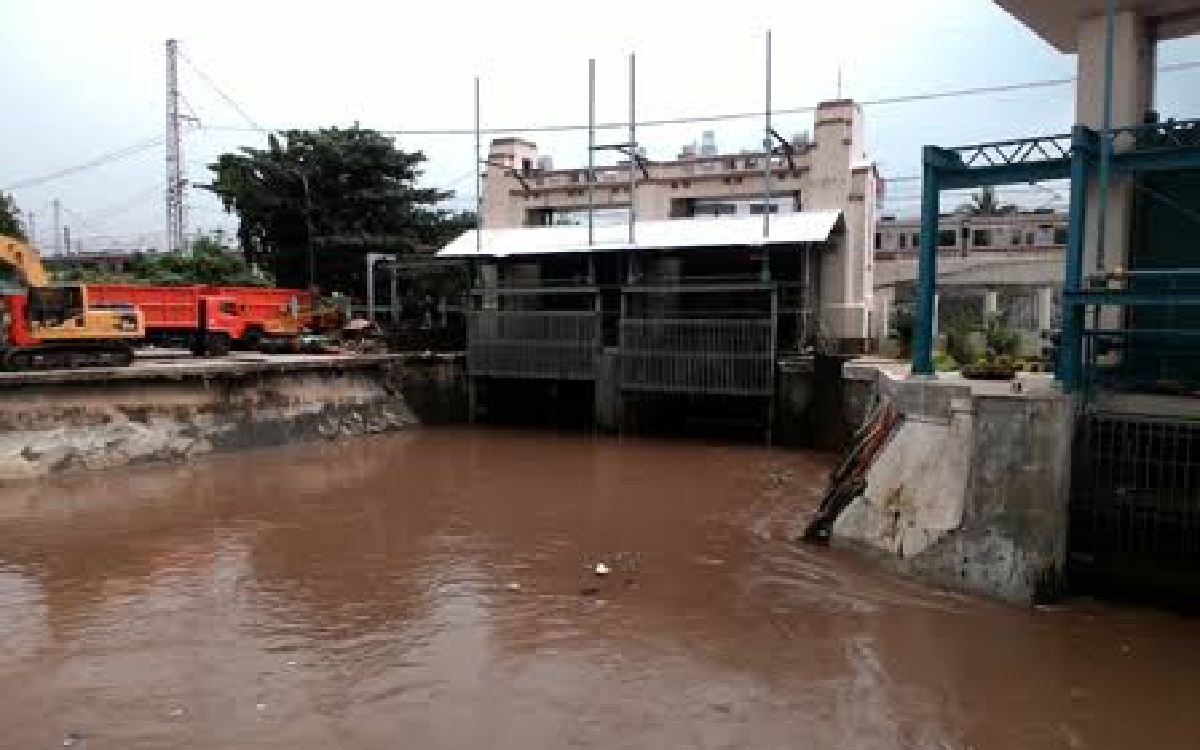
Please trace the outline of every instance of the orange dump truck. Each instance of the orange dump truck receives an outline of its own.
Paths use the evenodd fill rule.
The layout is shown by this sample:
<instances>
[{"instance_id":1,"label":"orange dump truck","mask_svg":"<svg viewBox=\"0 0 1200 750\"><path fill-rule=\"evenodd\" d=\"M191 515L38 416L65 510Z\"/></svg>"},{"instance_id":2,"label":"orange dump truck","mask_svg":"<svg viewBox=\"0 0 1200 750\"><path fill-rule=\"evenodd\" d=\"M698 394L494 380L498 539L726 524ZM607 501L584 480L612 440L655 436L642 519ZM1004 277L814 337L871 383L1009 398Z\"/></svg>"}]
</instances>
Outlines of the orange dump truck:
<instances>
[{"instance_id":1,"label":"orange dump truck","mask_svg":"<svg viewBox=\"0 0 1200 750\"><path fill-rule=\"evenodd\" d=\"M131 305L141 310L145 319L145 342L156 345L185 347L202 356L222 356L233 347L256 349L269 339L295 337L305 330L313 318L314 298L308 290L200 285L165 286L125 284L88 284L88 299L95 303Z\"/></svg>"}]
</instances>

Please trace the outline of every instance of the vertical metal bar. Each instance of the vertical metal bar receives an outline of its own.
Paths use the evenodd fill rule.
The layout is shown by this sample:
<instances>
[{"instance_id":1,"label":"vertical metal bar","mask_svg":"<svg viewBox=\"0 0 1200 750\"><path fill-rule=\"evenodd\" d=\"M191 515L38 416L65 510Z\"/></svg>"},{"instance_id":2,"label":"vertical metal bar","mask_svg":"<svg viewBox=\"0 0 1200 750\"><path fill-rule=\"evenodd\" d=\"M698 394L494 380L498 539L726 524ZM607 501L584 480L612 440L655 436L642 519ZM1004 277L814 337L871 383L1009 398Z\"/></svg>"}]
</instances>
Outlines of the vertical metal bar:
<instances>
[{"instance_id":1,"label":"vertical metal bar","mask_svg":"<svg viewBox=\"0 0 1200 750\"><path fill-rule=\"evenodd\" d=\"M1071 182L1069 204L1068 247L1064 273L1064 305L1057 365L1057 376L1066 391L1076 391L1081 385L1083 364L1082 351L1084 320L1084 310L1076 295L1082 290L1082 279L1089 167L1092 139L1090 131L1081 125L1073 129L1071 159Z\"/></svg>"},{"instance_id":2,"label":"vertical metal bar","mask_svg":"<svg viewBox=\"0 0 1200 750\"><path fill-rule=\"evenodd\" d=\"M480 80L477 75L474 80L474 124L475 146L475 178L476 200L476 252L482 254L483 226L482 163L483 163L481 135L480 88Z\"/></svg>"},{"instance_id":3,"label":"vertical metal bar","mask_svg":"<svg viewBox=\"0 0 1200 750\"><path fill-rule=\"evenodd\" d=\"M763 237L768 239L770 230L770 206L771 186L772 140L771 110L772 70L771 29L766 31L765 82L765 116L764 139L763 202Z\"/></svg>"},{"instance_id":4,"label":"vertical metal bar","mask_svg":"<svg viewBox=\"0 0 1200 750\"><path fill-rule=\"evenodd\" d=\"M637 170L636 109L636 58L634 53L630 53L629 58L629 195L628 243L632 247L635 243L635 238Z\"/></svg>"},{"instance_id":5,"label":"vertical metal bar","mask_svg":"<svg viewBox=\"0 0 1200 750\"><path fill-rule=\"evenodd\" d=\"M1115 12L1115 0L1105 0L1105 75L1099 173L1099 210L1097 234L1098 245L1096 270L1101 273L1105 268L1105 260L1108 202L1110 175L1110 163L1112 148L1112 124L1114 61Z\"/></svg>"},{"instance_id":6,"label":"vertical metal bar","mask_svg":"<svg viewBox=\"0 0 1200 750\"><path fill-rule=\"evenodd\" d=\"M589 59L588 88L588 150L587 193L588 205L587 218L588 246L594 245L595 160L595 59Z\"/></svg>"},{"instance_id":7,"label":"vertical metal bar","mask_svg":"<svg viewBox=\"0 0 1200 750\"><path fill-rule=\"evenodd\" d=\"M933 344L936 310L935 310L937 247L940 196L939 177L935 154L930 147L924 147L923 164L920 244L917 292L917 317L915 325L912 356L912 374L930 376L934 375L933 360Z\"/></svg>"},{"instance_id":8,"label":"vertical metal bar","mask_svg":"<svg viewBox=\"0 0 1200 750\"><path fill-rule=\"evenodd\" d=\"M367 253L366 257L367 313L367 319L373 323L375 319L375 296L374 271L375 253Z\"/></svg>"},{"instance_id":9,"label":"vertical metal bar","mask_svg":"<svg viewBox=\"0 0 1200 750\"><path fill-rule=\"evenodd\" d=\"M393 328L398 328L400 320L399 289L398 275L399 271L399 256L397 255L389 266L391 272L389 288L390 301L390 317Z\"/></svg>"}]
</instances>

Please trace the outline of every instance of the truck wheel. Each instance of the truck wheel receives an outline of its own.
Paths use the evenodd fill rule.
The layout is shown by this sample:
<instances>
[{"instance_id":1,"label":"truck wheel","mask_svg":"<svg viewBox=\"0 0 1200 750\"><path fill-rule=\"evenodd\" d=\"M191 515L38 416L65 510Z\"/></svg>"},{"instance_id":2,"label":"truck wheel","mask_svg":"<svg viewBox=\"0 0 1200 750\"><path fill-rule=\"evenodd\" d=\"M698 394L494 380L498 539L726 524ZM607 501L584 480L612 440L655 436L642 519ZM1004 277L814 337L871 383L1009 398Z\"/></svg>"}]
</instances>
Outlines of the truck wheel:
<instances>
[{"instance_id":1,"label":"truck wheel","mask_svg":"<svg viewBox=\"0 0 1200 750\"><path fill-rule=\"evenodd\" d=\"M112 357L113 366L120 367L125 367L131 365L134 359L134 352L132 347L121 347L115 350Z\"/></svg>"},{"instance_id":2,"label":"truck wheel","mask_svg":"<svg viewBox=\"0 0 1200 750\"><path fill-rule=\"evenodd\" d=\"M27 352L13 352L7 357L7 361L10 366L18 370L27 370L31 369L32 361L32 355Z\"/></svg>"},{"instance_id":3,"label":"truck wheel","mask_svg":"<svg viewBox=\"0 0 1200 750\"><path fill-rule=\"evenodd\" d=\"M265 335L262 329L256 327L248 329L241 340L243 348L249 351L261 352Z\"/></svg>"},{"instance_id":4,"label":"truck wheel","mask_svg":"<svg viewBox=\"0 0 1200 750\"><path fill-rule=\"evenodd\" d=\"M207 356L218 357L226 356L230 352L231 346L231 339L227 334L219 333L209 333L205 338L205 352Z\"/></svg>"}]
</instances>

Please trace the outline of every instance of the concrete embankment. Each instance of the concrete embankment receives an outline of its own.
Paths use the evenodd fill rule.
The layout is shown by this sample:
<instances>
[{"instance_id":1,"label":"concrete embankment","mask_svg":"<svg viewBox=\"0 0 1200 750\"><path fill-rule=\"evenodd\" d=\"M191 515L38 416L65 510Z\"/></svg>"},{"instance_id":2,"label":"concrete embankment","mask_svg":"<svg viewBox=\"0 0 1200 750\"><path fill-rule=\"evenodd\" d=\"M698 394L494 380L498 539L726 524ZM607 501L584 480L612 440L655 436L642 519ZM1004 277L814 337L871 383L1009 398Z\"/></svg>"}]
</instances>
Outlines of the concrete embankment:
<instances>
[{"instance_id":1,"label":"concrete embankment","mask_svg":"<svg viewBox=\"0 0 1200 750\"><path fill-rule=\"evenodd\" d=\"M896 569L942 585L1018 602L1030 602L1054 593L1061 584L1066 558L1067 506L1073 405L1046 379L1022 381L1019 392L1010 383L980 383L954 378L906 381L883 365L849 364L844 371L854 393L873 388L901 414L898 427L868 469L865 488L842 512L832 526L831 542L860 550Z\"/></svg>"},{"instance_id":2,"label":"concrete embankment","mask_svg":"<svg viewBox=\"0 0 1200 750\"><path fill-rule=\"evenodd\" d=\"M186 360L143 363L124 369L0 373L0 479L37 476L75 470L179 460L203 453L247 447L277 445L396 430L420 423L461 421L466 402L461 357L380 355L352 357L308 356L261 357L215 361Z\"/></svg>"}]
</instances>

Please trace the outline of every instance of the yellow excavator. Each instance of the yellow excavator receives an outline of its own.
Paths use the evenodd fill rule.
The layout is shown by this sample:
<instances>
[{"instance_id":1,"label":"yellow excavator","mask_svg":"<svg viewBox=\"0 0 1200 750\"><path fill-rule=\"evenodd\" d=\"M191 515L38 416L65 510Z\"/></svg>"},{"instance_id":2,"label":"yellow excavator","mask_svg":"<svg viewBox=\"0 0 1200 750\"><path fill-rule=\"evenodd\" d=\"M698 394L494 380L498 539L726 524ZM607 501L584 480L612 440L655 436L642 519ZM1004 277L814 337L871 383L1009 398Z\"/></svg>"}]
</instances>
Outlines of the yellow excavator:
<instances>
[{"instance_id":1,"label":"yellow excavator","mask_svg":"<svg viewBox=\"0 0 1200 750\"><path fill-rule=\"evenodd\" d=\"M89 366L127 366L133 361L133 343L144 337L144 315L137 307L121 304L89 305L86 285L72 284L50 285L39 254L22 240L0 235L0 264L14 269L24 290L0 290L0 361L11 369L41 369Z\"/></svg>"}]
</instances>

